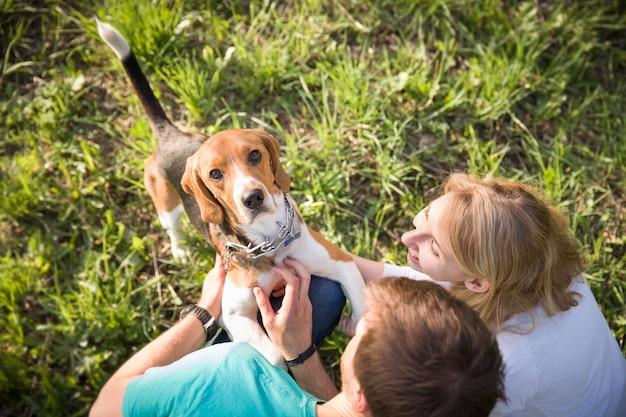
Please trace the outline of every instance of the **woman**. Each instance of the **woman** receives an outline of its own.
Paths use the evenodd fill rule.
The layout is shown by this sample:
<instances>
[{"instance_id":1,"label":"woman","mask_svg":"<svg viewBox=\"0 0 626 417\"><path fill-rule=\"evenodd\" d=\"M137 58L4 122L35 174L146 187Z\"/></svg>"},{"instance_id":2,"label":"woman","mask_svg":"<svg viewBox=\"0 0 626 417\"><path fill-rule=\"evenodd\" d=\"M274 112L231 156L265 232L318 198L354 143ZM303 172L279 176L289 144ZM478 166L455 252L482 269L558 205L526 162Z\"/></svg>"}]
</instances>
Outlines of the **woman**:
<instances>
[{"instance_id":1,"label":"woman","mask_svg":"<svg viewBox=\"0 0 626 417\"><path fill-rule=\"evenodd\" d=\"M411 267L448 287L451 292L474 308L495 333L505 362L505 394L508 400L498 402L492 416L626 416L624 395L626 375L626 362L582 274L585 265L577 242L570 230L565 216L540 195L539 191L527 185L494 178L481 179L464 174L452 174L444 183L442 196L434 200L413 219L414 229L402 235L402 241L408 248L408 262ZM366 280L405 274L399 268L355 257L361 271Z\"/></svg>"}]
</instances>

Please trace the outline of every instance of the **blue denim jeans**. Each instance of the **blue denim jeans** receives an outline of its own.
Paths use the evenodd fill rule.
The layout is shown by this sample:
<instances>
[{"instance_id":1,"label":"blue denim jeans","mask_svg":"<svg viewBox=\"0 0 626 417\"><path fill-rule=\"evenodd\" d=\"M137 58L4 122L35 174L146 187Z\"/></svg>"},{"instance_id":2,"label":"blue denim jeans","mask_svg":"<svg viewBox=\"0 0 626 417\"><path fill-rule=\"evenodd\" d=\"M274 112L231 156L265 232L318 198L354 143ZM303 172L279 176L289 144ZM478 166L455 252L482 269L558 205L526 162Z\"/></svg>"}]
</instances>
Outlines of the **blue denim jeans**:
<instances>
[{"instance_id":1,"label":"blue denim jeans","mask_svg":"<svg viewBox=\"0 0 626 417\"><path fill-rule=\"evenodd\" d=\"M312 340L318 347L322 344L324 340L335 328L339 322L346 300L340 285L338 283L328 279L316 276L312 276L309 291L309 295L312 305L312 315L313 319ZM212 344L226 342L230 340L226 332L222 330L213 341ZM270 297L271 303L275 311L279 309L282 303L282 296L280 297ZM262 324L260 317L258 322Z\"/></svg>"}]
</instances>

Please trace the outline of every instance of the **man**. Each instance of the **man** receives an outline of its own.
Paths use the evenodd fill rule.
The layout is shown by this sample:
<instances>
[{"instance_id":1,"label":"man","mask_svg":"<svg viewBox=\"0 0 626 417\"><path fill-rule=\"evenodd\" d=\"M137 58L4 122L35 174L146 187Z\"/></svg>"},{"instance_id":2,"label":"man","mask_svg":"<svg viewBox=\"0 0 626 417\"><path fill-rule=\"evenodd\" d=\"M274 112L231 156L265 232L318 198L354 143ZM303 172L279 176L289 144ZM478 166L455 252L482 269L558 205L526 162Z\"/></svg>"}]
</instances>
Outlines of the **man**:
<instances>
[{"instance_id":1,"label":"man","mask_svg":"<svg viewBox=\"0 0 626 417\"><path fill-rule=\"evenodd\" d=\"M286 284L282 307L274 313L267 296L258 287L254 291L267 333L288 361L293 376L271 365L249 345L242 343L224 343L197 350L206 339L205 328L198 316L188 314L174 326L130 358L106 383L91 410L90 416L138 416L161 415L184 416L218 415L223 416L408 416L487 416L498 399L502 397L502 360L494 338L475 312L436 284L400 278L371 283L367 291L367 312L357 325L355 335L346 348L341 361L342 392L338 392L326 373L311 341L311 304L307 295L311 275L298 262L287 260L279 272ZM225 275L219 257L215 268L207 275L198 304L216 318L220 313L221 291Z\"/></svg>"}]
</instances>

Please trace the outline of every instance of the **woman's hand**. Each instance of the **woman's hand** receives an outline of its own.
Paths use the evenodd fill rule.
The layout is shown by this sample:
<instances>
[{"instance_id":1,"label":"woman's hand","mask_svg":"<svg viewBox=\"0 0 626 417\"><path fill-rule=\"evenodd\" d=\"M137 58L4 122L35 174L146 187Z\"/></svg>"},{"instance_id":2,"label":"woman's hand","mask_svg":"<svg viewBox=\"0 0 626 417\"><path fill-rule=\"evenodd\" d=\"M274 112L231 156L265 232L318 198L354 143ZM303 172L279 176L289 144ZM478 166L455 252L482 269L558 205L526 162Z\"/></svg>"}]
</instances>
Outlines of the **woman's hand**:
<instances>
[{"instance_id":1,"label":"woman's hand","mask_svg":"<svg viewBox=\"0 0 626 417\"><path fill-rule=\"evenodd\" d=\"M285 282L285 294L280 309L274 313L267 294L259 287L254 288L254 294L263 319L263 323L270 338L277 346L284 358L288 360L296 357L310 347L312 338L312 306L308 294L310 282L310 275L300 262L286 258L283 263L288 268L282 267L277 268L276 272ZM293 273L289 268L293 268Z\"/></svg>"},{"instance_id":2,"label":"woman's hand","mask_svg":"<svg viewBox=\"0 0 626 417\"><path fill-rule=\"evenodd\" d=\"M201 296L197 304L207 310L216 320L220 317L222 310L221 304L222 302L222 294L226 276L226 272L222 257L218 254L216 254L215 265L207 274L204 280L202 290Z\"/></svg>"}]
</instances>

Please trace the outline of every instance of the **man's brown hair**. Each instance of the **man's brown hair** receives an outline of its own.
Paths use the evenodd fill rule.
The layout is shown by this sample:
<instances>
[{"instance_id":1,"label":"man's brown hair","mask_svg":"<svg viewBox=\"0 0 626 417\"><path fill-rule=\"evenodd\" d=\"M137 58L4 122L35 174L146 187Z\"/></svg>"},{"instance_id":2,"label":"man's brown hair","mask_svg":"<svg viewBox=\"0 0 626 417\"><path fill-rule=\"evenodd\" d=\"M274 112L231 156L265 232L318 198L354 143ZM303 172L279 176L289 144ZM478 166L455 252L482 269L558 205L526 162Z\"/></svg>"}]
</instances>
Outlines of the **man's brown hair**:
<instances>
[{"instance_id":1,"label":"man's brown hair","mask_svg":"<svg viewBox=\"0 0 626 417\"><path fill-rule=\"evenodd\" d=\"M504 398L503 377L503 364L496 340L476 312L438 285L427 281L415 281L404 278L384 279L369 285L367 290L368 310L366 314L367 329L356 350L354 361L355 374L374 417L385 417L424 416L433 417L488 416L499 398Z\"/></svg>"}]
</instances>

